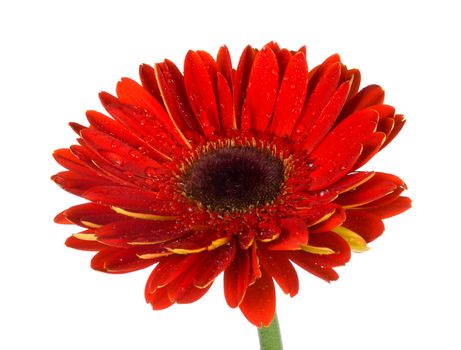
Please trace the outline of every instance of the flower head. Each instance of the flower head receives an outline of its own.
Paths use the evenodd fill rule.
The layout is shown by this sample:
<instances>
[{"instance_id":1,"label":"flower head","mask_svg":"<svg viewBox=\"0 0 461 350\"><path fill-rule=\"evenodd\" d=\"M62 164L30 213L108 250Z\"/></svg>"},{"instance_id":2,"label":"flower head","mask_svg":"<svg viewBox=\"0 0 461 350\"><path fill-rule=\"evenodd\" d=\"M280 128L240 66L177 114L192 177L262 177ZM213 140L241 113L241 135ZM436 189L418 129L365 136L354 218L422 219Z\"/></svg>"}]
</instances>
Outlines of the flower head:
<instances>
[{"instance_id":1,"label":"flower head","mask_svg":"<svg viewBox=\"0 0 461 350\"><path fill-rule=\"evenodd\" d=\"M154 309L163 309L175 303L191 303L201 298L220 274L224 273L224 294L229 307L239 307L248 320L259 327L271 323L275 309L275 281L285 293L294 296L298 291L298 277L294 264L327 281L337 280L338 276L334 269L350 260L350 251L361 252L384 231L382 219L401 213L410 207L410 199L400 196L406 185L398 177L385 173L357 170L392 140L404 125L404 118L390 106L383 104L384 92L378 85L370 85L359 91L360 73L343 65L335 54L309 72L304 47L297 51L282 50L276 43L269 43L260 50L246 47L234 71L227 48L220 48L216 60L204 51L189 51L185 59L183 74L169 59L152 67L144 64L140 68L140 84L125 77L117 84L116 97L104 92L100 94L101 101L110 117L95 111L87 111L89 127L71 123L78 136L78 144L54 153L56 161L69 170L53 175L53 180L64 189L89 201L65 210L56 217L56 223L80 225L83 230L67 239L66 244L74 249L98 251L90 263L94 269L109 273L125 273L156 265L146 283L145 296Z\"/></svg>"}]
</instances>

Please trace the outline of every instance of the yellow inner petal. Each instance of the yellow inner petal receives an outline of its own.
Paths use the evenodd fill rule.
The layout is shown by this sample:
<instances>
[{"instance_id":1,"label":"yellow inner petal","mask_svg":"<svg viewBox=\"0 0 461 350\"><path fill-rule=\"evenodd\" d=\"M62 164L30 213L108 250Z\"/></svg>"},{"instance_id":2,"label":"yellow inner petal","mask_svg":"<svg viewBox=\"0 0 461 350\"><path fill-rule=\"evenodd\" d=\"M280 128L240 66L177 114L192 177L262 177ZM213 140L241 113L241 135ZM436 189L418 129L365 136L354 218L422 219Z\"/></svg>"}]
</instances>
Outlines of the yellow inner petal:
<instances>
[{"instance_id":1,"label":"yellow inner petal","mask_svg":"<svg viewBox=\"0 0 461 350\"><path fill-rule=\"evenodd\" d=\"M128 211L124 209L118 207L112 206L111 209L117 213L123 215L134 218L146 220L162 221L166 221L175 220L177 216L166 216L151 214L140 213Z\"/></svg>"},{"instance_id":2,"label":"yellow inner petal","mask_svg":"<svg viewBox=\"0 0 461 350\"><path fill-rule=\"evenodd\" d=\"M95 234L89 233L76 233L72 235L72 236L78 239L86 241L97 241L97 237Z\"/></svg>"},{"instance_id":3,"label":"yellow inner petal","mask_svg":"<svg viewBox=\"0 0 461 350\"><path fill-rule=\"evenodd\" d=\"M308 245L300 245L301 249L306 252L321 255L326 255L335 254L336 252L330 248L326 247L320 247Z\"/></svg>"},{"instance_id":4,"label":"yellow inner petal","mask_svg":"<svg viewBox=\"0 0 461 350\"><path fill-rule=\"evenodd\" d=\"M331 230L341 236L342 238L346 240L350 247L352 251L357 252L364 252L370 249L367 245L366 241L359 235L353 231L343 226L339 226Z\"/></svg>"},{"instance_id":5,"label":"yellow inner petal","mask_svg":"<svg viewBox=\"0 0 461 350\"><path fill-rule=\"evenodd\" d=\"M102 225L97 224L87 221L83 220L79 221L85 226L91 228L96 228L94 229L102 227Z\"/></svg>"}]
</instances>

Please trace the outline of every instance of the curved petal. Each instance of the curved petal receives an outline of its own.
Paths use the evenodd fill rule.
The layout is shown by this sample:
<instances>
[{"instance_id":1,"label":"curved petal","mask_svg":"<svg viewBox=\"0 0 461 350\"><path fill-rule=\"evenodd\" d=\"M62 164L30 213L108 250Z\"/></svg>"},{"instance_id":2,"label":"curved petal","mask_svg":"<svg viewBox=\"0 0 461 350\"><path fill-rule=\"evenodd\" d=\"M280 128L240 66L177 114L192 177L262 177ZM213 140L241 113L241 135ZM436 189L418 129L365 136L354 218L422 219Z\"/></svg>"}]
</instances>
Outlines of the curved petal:
<instances>
[{"instance_id":1,"label":"curved petal","mask_svg":"<svg viewBox=\"0 0 461 350\"><path fill-rule=\"evenodd\" d=\"M269 274L263 273L261 277L257 279L253 285L249 286L243 300L239 306L241 311L248 320L257 327L267 326L271 323L275 313L276 298L274 284Z\"/></svg>"}]
</instances>

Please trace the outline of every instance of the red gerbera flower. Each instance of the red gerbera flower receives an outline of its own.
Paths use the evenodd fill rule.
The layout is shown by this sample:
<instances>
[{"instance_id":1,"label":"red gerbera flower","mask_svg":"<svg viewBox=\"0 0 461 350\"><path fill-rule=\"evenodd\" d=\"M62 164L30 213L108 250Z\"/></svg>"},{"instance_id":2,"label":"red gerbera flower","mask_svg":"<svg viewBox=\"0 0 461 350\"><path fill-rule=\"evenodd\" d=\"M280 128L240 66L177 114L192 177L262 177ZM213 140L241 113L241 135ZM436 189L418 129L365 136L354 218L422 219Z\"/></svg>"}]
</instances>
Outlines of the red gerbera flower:
<instances>
[{"instance_id":1,"label":"red gerbera flower","mask_svg":"<svg viewBox=\"0 0 461 350\"><path fill-rule=\"evenodd\" d=\"M52 177L63 189L91 201L68 209L56 216L56 223L80 225L84 230L68 238L66 244L75 249L98 251L90 264L94 269L109 273L125 273L156 265L147 282L144 296L154 309L163 309L175 303L190 303L202 298L217 276L224 272L224 294L229 307L239 307L249 321L259 327L270 324L275 310L274 280L286 294L297 295L298 279L293 263L328 282L339 278L333 267L344 265L350 258L350 251L365 251L368 244L384 231L382 219L401 213L410 207L410 199L400 196L406 185L396 176L384 173L357 170L394 138L406 122L391 106L383 104L384 92L378 85L370 85L359 91L360 72L343 66L338 55L331 56L320 65L308 71L304 47L297 51L282 50L276 43L270 43L260 50L247 46L235 71L226 47L220 48L216 61L205 51L189 51L185 59L183 74L169 59L152 67L144 64L140 68L141 85L125 77L116 85L117 98L105 92L100 94L101 102L111 117L95 111L87 111L89 128L72 122L71 127L79 134L78 145L55 151L54 158L68 170Z\"/></svg>"}]
</instances>

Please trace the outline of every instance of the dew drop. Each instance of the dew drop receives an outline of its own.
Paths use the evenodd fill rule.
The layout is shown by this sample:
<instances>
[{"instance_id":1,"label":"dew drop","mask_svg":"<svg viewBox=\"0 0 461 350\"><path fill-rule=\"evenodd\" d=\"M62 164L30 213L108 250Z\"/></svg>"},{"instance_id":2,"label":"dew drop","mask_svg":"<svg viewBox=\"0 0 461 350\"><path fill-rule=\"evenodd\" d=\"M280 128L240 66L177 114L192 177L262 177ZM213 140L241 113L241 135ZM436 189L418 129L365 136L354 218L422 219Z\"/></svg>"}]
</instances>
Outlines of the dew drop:
<instances>
[{"instance_id":1,"label":"dew drop","mask_svg":"<svg viewBox=\"0 0 461 350\"><path fill-rule=\"evenodd\" d=\"M125 161L124 160L119 154L113 152L107 151L101 151L101 155L115 165L120 167L121 166L123 165Z\"/></svg>"},{"instance_id":2,"label":"dew drop","mask_svg":"<svg viewBox=\"0 0 461 350\"><path fill-rule=\"evenodd\" d=\"M134 177L134 173L130 171L124 171L123 173L126 177L130 178Z\"/></svg>"},{"instance_id":3,"label":"dew drop","mask_svg":"<svg viewBox=\"0 0 461 350\"><path fill-rule=\"evenodd\" d=\"M135 159L139 159L141 158L141 154L138 151L134 150L130 150L129 153L129 155Z\"/></svg>"},{"instance_id":4,"label":"dew drop","mask_svg":"<svg viewBox=\"0 0 461 350\"><path fill-rule=\"evenodd\" d=\"M111 144L111 148L114 149L118 148L119 144L115 141L114 140Z\"/></svg>"},{"instance_id":5,"label":"dew drop","mask_svg":"<svg viewBox=\"0 0 461 350\"><path fill-rule=\"evenodd\" d=\"M154 177L156 174L157 173L155 169L151 167L149 167L145 169L145 172L146 176L150 177Z\"/></svg>"}]
</instances>

